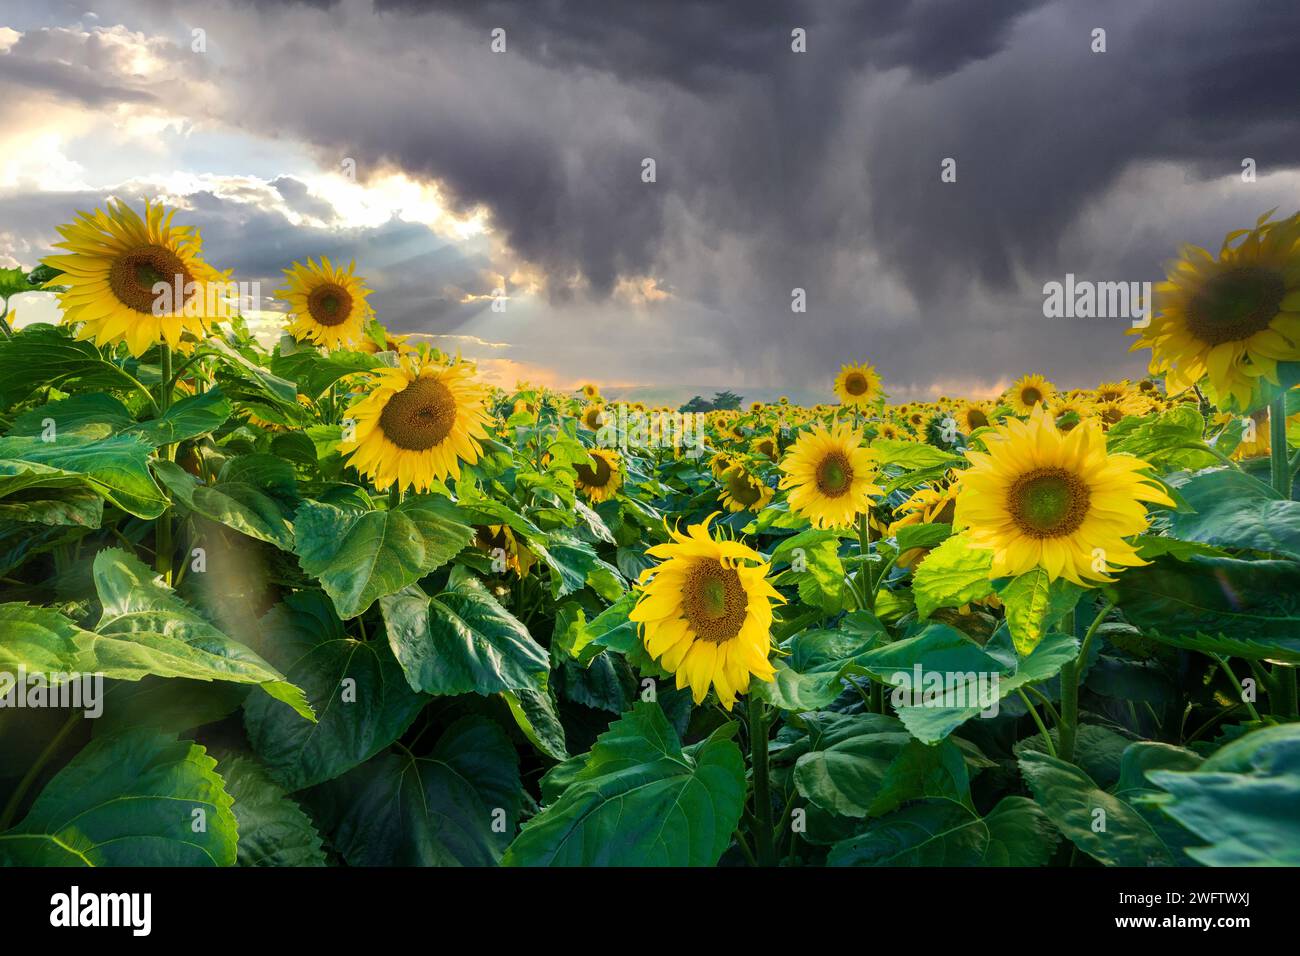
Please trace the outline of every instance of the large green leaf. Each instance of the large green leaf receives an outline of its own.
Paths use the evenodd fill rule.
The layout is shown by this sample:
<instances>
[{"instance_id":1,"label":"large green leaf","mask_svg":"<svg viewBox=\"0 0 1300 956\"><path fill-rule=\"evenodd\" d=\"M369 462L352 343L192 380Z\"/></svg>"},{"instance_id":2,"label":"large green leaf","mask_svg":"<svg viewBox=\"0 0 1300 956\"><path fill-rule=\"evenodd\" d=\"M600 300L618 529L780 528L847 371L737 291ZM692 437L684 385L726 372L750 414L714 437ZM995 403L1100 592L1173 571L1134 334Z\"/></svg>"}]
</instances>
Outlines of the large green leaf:
<instances>
[{"instance_id":1,"label":"large green leaf","mask_svg":"<svg viewBox=\"0 0 1300 956\"><path fill-rule=\"evenodd\" d=\"M1026 685L1050 679L1079 652L1076 639L1059 631L1048 634L1027 657L1021 658L996 635L983 649L951 627L936 624L928 627L915 637L883 646L864 655L859 664L878 679L894 687L891 697L897 714L913 735L927 744L939 741L970 718L984 713L995 717L999 709L998 701Z\"/></svg>"},{"instance_id":2,"label":"large green leaf","mask_svg":"<svg viewBox=\"0 0 1300 956\"><path fill-rule=\"evenodd\" d=\"M373 369L383 364L382 359L367 353L342 350L325 355L314 348L305 347L288 354L277 355L271 362L271 372L279 377L296 383L297 391L314 400L319 398L329 387L343 377Z\"/></svg>"},{"instance_id":3,"label":"large green leaf","mask_svg":"<svg viewBox=\"0 0 1300 956\"><path fill-rule=\"evenodd\" d=\"M168 504L150 474L149 461L153 445L138 435L125 433L97 440L85 440L71 437L46 443L41 437L16 436L0 439L0 499L20 494L30 495L33 490L88 488L123 510L140 518L156 518Z\"/></svg>"},{"instance_id":4,"label":"large green leaf","mask_svg":"<svg viewBox=\"0 0 1300 956\"><path fill-rule=\"evenodd\" d=\"M1148 566L1128 569L1108 589L1130 623L1141 629L1145 636L1178 647L1254 659L1268 658L1300 663L1300 564L1291 561L1253 560L1192 556L1182 561L1169 557L1158 558Z\"/></svg>"},{"instance_id":5,"label":"large green leaf","mask_svg":"<svg viewBox=\"0 0 1300 956\"><path fill-rule=\"evenodd\" d=\"M136 384L132 378L114 364L103 359L98 349L91 343L74 341L66 329L44 324L34 324L23 329L11 338L0 339L0 406L9 407L26 398L40 386L55 386L63 388L133 388Z\"/></svg>"},{"instance_id":6,"label":"large green leaf","mask_svg":"<svg viewBox=\"0 0 1300 956\"><path fill-rule=\"evenodd\" d=\"M292 791L329 780L368 760L398 738L408 728L428 698L412 691L385 641L360 642L347 636L329 600L319 592L298 592L271 610L262 620L264 654L295 684L303 689L318 716L318 724L307 723L257 697L245 705L245 727L254 750L278 782Z\"/></svg>"},{"instance_id":7,"label":"large green leaf","mask_svg":"<svg viewBox=\"0 0 1300 956\"><path fill-rule=\"evenodd\" d=\"M839 536L833 531L809 530L783 539L770 558L773 568L789 567L777 581L782 584L794 583L803 602L831 614L839 611L843 607L845 572L838 554Z\"/></svg>"},{"instance_id":8,"label":"large green leaf","mask_svg":"<svg viewBox=\"0 0 1300 956\"><path fill-rule=\"evenodd\" d=\"M236 862L237 827L231 799L215 769L216 763L201 746L168 737L150 729L137 729L92 741L49 782L19 825L0 834L0 865L38 866L229 866Z\"/></svg>"},{"instance_id":9,"label":"large green leaf","mask_svg":"<svg viewBox=\"0 0 1300 956\"><path fill-rule=\"evenodd\" d=\"M861 657L885 635L884 626L868 612L856 611L845 616L836 629L816 629L799 632L781 645L789 656L776 659L774 679L769 682L754 681L750 692L784 710L797 712L819 710L834 701L845 689L844 679L852 674Z\"/></svg>"},{"instance_id":10,"label":"large green leaf","mask_svg":"<svg viewBox=\"0 0 1300 956\"><path fill-rule=\"evenodd\" d=\"M1300 866L1300 728L1300 723L1258 729L1224 746L1195 769L1183 772L1165 769L1148 771L1146 778L1168 792L1149 801L1207 843L1203 846L1189 846L1185 852L1194 859L1211 866Z\"/></svg>"},{"instance_id":11,"label":"large green leaf","mask_svg":"<svg viewBox=\"0 0 1300 956\"><path fill-rule=\"evenodd\" d=\"M987 596L994 590L990 575L992 560L992 551L971 548L963 535L955 535L948 538L928 553L914 572L912 589L918 614L923 620L940 607L956 607Z\"/></svg>"},{"instance_id":12,"label":"large green leaf","mask_svg":"<svg viewBox=\"0 0 1300 956\"><path fill-rule=\"evenodd\" d=\"M1253 550L1300 560L1300 502L1281 499L1270 486L1236 469L1225 468L1199 473L1177 487L1181 495L1195 511L1191 513L1174 513L1170 519L1170 531L1175 537L1227 549Z\"/></svg>"},{"instance_id":13,"label":"large green leaf","mask_svg":"<svg viewBox=\"0 0 1300 956\"><path fill-rule=\"evenodd\" d=\"M283 505L252 485L241 482L218 482L212 485L204 484L174 463L166 460L154 460L153 472L175 499L188 511L249 536L275 545L286 552L294 549L294 535Z\"/></svg>"},{"instance_id":14,"label":"large green leaf","mask_svg":"<svg viewBox=\"0 0 1300 956\"><path fill-rule=\"evenodd\" d=\"M446 499L424 497L407 499L392 510L356 512L313 501L305 502L294 517L295 549L304 571L318 578L344 620L361 615L377 598L396 593L447 562L472 541L473 529L450 516Z\"/></svg>"},{"instance_id":15,"label":"large green leaf","mask_svg":"<svg viewBox=\"0 0 1300 956\"><path fill-rule=\"evenodd\" d=\"M859 715L859 732L801 754L794 767L794 782L800 794L823 809L846 817L878 816L895 809L905 801L930 796L942 796L961 801L969 801L969 780L962 751L948 739L932 746L916 741L897 719L877 714Z\"/></svg>"},{"instance_id":16,"label":"large green leaf","mask_svg":"<svg viewBox=\"0 0 1300 956\"><path fill-rule=\"evenodd\" d=\"M1081 850L1107 865L1128 866L1172 865L1176 862L1175 853L1137 810L1123 799L1103 790L1080 768L1045 753L1024 750L1019 757L1019 767L1037 802L1055 826Z\"/></svg>"},{"instance_id":17,"label":"large green leaf","mask_svg":"<svg viewBox=\"0 0 1300 956\"><path fill-rule=\"evenodd\" d=\"M315 717L300 688L287 681L282 674L245 645L231 639L186 604L134 556L118 549L105 549L95 556L92 576L104 611L94 632L81 631L72 641L75 649L74 669L87 673L101 673L110 678L136 680L148 675L253 684L260 686L269 697L289 705L299 716L286 716L305 725Z\"/></svg>"},{"instance_id":18,"label":"large green leaf","mask_svg":"<svg viewBox=\"0 0 1300 956\"><path fill-rule=\"evenodd\" d=\"M326 862L320 836L310 818L283 790L257 762L249 757L228 754L219 761L218 770L233 801L233 808L238 826L237 864L245 867L324 866Z\"/></svg>"},{"instance_id":19,"label":"large green leaf","mask_svg":"<svg viewBox=\"0 0 1300 956\"><path fill-rule=\"evenodd\" d=\"M1039 806L1020 796L1004 797L986 817L981 818L970 806L955 800L932 797L868 822L862 833L834 845L826 859L829 866L1043 866L1047 861L1057 840Z\"/></svg>"},{"instance_id":20,"label":"large green leaf","mask_svg":"<svg viewBox=\"0 0 1300 956\"><path fill-rule=\"evenodd\" d=\"M524 689L544 691L550 666L549 653L534 641L527 628L504 608L475 577L464 577L453 586L432 597L415 585L379 600L390 645L413 690L436 695L453 695L473 692L484 695Z\"/></svg>"},{"instance_id":21,"label":"large green leaf","mask_svg":"<svg viewBox=\"0 0 1300 956\"><path fill-rule=\"evenodd\" d=\"M584 765L557 800L528 822L503 859L508 865L712 866L726 849L741 815L746 789L744 761L737 746L729 738L737 725L725 724L690 755L683 752L678 737L657 704L638 704L598 739Z\"/></svg>"},{"instance_id":22,"label":"large green leaf","mask_svg":"<svg viewBox=\"0 0 1300 956\"><path fill-rule=\"evenodd\" d=\"M483 866L498 863L517 828L522 792L515 750L497 724L480 717L466 717L449 726L427 757L416 757L408 752L383 754L310 795L333 835L332 841L350 866Z\"/></svg>"},{"instance_id":23,"label":"large green leaf","mask_svg":"<svg viewBox=\"0 0 1300 956\"><path fill-rule=\"evenodd\" d=\"M1129 416L1112 426L1107 435L1108 450L1113 453L1127 453L1146 461L1163 473L1174 470L1202 468L1215 463L1218 459L1206 449L1203 437L1205 423L1199 409L1183 404L1154 416Z\"/></svg>"}]
</instances>

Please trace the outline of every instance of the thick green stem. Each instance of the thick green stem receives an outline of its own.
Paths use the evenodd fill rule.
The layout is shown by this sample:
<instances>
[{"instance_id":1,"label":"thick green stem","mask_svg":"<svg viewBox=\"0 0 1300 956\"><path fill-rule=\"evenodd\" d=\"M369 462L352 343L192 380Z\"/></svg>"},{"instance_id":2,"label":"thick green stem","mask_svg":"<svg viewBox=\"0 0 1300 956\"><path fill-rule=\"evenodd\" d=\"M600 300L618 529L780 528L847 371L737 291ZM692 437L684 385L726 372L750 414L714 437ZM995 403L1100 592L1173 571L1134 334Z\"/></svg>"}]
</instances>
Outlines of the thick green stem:
<instances>
[{"instance_id":1,"label":"thick green stem","mask_svg":"<svg viewBox=\"0 0 1300 956\"><path fill-rule=\"evenodd\" d=\"M1272 487L1284 499L1291 499L1291 471L1289 462L1286 429L1286 392L1273 399L1269 410L1270 450Z\"/></svg>"},{"instance_id":2,"label":"thick green stem","mask_svg":"<svg viewBox=\"0 0 1300 956\"><path fill-rule=\"evenodd\" d=\"M1041 735L1047 751L1050 756L1057 756L1056 748L1047 728L1023 689L1017 689L1017 693L1026 707Z\"/></svg>"},{"instance_id":3,"label":"thick green stem","mask_svg":"<svg viewBox=\"0 0 1300 956\"><path fill-rule=\"evenodd\" d=\"M868 561L869 553L869 515L861 512L857 517L857 529L861 563L858 578L860 601L860 608L867 610L874 610L874 587L871 580L870 566Z\"/></svg>"},{"instance_id":4,"label":"thick green stem","mask_svg":"<svg viewBox=\"0 0 1300 956\"><path fill-rule=\"evenodd\" d=\"M1226 656L1215 656L1221 668L1234 686L1236 693L1240 695L1243 689L1242 685L1229 665L1228 660ZM1243 699L1245 705L1253 720L1258 721L1261 719L1257 710L1251 702Z\"/></svg>"},{"instance_id":5,"label":"thick green stem","mask_svg":"<svg viewBox=\"0 0 1300 956\"><path fill-rule=\"evenodd\" d=\"M768 760L768 729L765 711L765 704L751 697L748 703L748 716L754 799L755 821L751 834L757 861L760 866L777 866L773 835L772 809Z\"/></svg>"},{"instance_id":6,"label":"thick green stem","mask_svg":"<svg viewBox=\"0 0 1300 956\"><path fill-rule=\"evenodd\" d=\"M173 581L173 569L172 565L173 553L173 517L170 510L165 510L155 521L155 569L170 586ZM165 343L160 346L160 381L156 404L160 413L165 413L171 404L171 398L175 383L172 366L172 355L170 347ZM165 445L159 451L159 456L168 461L173 460L175 453L175 445Z\"/></svg>"},{"instance_id":7,"label":"thick green stem","mask_svg":"<svg viewBox=\"0 0 1300 956\"><path fill-rule=\"evenodd\" d=\"M1081 643L1080 651L1076 659L1063 665L1060 672L1061 692L1058 757L1072 763L1078 724L1079 680L1086 663L1088 653L1095 634L1113 605L1106 602L1091 623ZM1072 610L1065 620L1067 633L1074 635L1076 631L1076 615Z\"/></svg>"}]
</instances>

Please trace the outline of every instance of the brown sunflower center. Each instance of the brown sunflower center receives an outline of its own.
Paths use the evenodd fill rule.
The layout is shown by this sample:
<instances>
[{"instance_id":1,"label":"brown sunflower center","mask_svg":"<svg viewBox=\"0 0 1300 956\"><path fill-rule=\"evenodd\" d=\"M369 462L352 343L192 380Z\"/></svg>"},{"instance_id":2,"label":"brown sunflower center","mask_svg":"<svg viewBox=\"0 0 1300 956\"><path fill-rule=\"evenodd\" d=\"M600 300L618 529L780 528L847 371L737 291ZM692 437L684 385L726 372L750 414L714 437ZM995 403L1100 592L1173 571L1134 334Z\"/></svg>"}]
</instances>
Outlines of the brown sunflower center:
<instances>
[{"instance_id":1,"label":"brown sunflower center","mask_svg":"<svg viewBox=\"0 0 1300 956\"><path fill-rule=\"evenodd\" d=\"M1102 405L1098 407L1097 412L1098 417L1107 425L1113 425L1119 422L1124 417L1124 412L1121 406L1116 403L1111 402Z\"/></svg>"},{"instance_id":2,"label":"brown sunflower center","mask_svg":"<svg viewBox=\"0 0 1300 956\"><path fill-rule=\"evenodd\" d=\"M323 283L312 290L307 301L309 314L318 324L329 327L340 325L347 321L351 313L353 300L351 294L341 286L335 283Z\"/></svg>"},{"instance_id":3,"label":"brown sunflower center","mask_svg":"<svg viewBox=\"0 0 1300 956\"><path fill-rule=\"evenodd\" d=\"M457 410L455 397L447 386L436 378L418 378L389 399L380 415L379 424L385 436L402 450L423 451L438 445L448 437L455 423Z\"/></svg>"},{"instance_id":4,"label":"brown sunflower center","mask_svg":"<svg viewBox=\"0 0 1300 956\"><path fill-rule=\"evenodd\" d=\"M591 455L596 467L585 464L578 464L575 469L579 479L586 488L604 488L609 482L612 475L612 470L608 461L600 455Z\"/></svg>"},{"instance_id":5,"label":"brown sunflower center","mask_svg":"<svg viewBox=\"0 0 1300 956\"><path fill-rule=\"evenodd\" d=\"M843 496L849 492L854 476L854 470L846 455L838 449L827 454L818 465L815 475L818 488L823 495L833 498Z\"/></svg>"},{"instance_id":6,"label":"brown sunflower center","mask_svg":"<svg viewBox=\"0 0 1300 956\"><path fill-rule=\"evenodd\" d=\"M867 393L869 389L869 383L865 375L859 372L851 372L846 376L844 384L845 391L850 395L855 396L859 396Z\"/></svg>"},{"instance_id":7,"label":"brown sunflower center","mask_svg":"<svg viewBox=\"0 0 1300 956\"><path fill-rule=\"evenodd\" d=\"M1028 386L1021 390L1021 399L1022 403L1028 406L1034 406L1043 400L1043 396L1041 392L1038 388L1032 386Z\"/></svg>"},{"instance_id":8,"label":"brown sunflower center","mask_svg":"<svg viewBox=\"0 0 1300 956\"><path fill-rule=\"evenodd\" d=\"M989 426L989 421L987 416L982 410L976 409L970 409L966 415L968 430L972 431L977 428Z\"/></svg>"},{"instance_id":9,"label":"brown sunflower center","mask_svg":"<svg viewBox=\"0 0 1300 956\"><path fill-rule=\"evenodd\" d=\"M747 594L736 569L723 567L717 560L701 559L691 566L683 583L682 600L686 618L699 639L712 643L719 644L732 639L739 633L745 622L747 614Z\"/></svg>"},{"instance_id":10,"label":"brown sunflower center","mask_svg":"<svg viewBox=\"0 0 1300 956\"><path fill-rule=\"evenodd\" d=\"M159 245L145 245L128 251L118 256L110 267L109 278L110 288L119 302L137 312L151 314L157 297L153 290L154 284L162 282L174 288L179 275L183 302L173 303L172 312L181 312L188 301L195 294L193 289L185 290L194 280L183 261L171 250Z\"/></svg>"},{"instance_id":11,"label":"brown sunflower center","mask_svg":"<svg viewBox=\"0 0 1300 956\"><path fill-rule=\"evenodd\" d=\"M772 458L776 457L776 449L775 442L770 439L764 439L758 443L757 450L759 453Z\"/></svg>"},{"instance_id":12,"label":"brown sunflower center","mask_svg":"<svg viewBox=\"0 0 1300 956\"><path fill-rule=\"evenodd\" d=\"M1013 520L1024 534L1037 538L1053 538L1069 535L1079 528L1088 514L1090 495L1088 487L1073 473L1061 468L1052 467L1035 469L1020 476L1012 485L1008 494L1008 507Z\"/></svg>"},{"instance_id":13,"label":"brown sunflower center","mask_svg":"<svg viewBox=\"0 0 1300 956\"><path fill-rule=\"evenodd\" d=\"M745 506L749 506L758 501L761 493L761 488L740 469L733 469L727 473L726 479L728 492L732 499Z\"/></svg>"},{"instance_id":14,"label":"brown sunflower center","mask_svg":"<svg viewBox=\"0 0 1300 956\"><path fill-rule=\"evenodd\" d=\"M1241 266L1214 276L1191 301L1187 310L1188 330L1201 341L1212 346L1246 339L1265 328L1277 314L1286 289L1282 275L1273 270L1256 266Z\"/></svg>"}]
</instances>

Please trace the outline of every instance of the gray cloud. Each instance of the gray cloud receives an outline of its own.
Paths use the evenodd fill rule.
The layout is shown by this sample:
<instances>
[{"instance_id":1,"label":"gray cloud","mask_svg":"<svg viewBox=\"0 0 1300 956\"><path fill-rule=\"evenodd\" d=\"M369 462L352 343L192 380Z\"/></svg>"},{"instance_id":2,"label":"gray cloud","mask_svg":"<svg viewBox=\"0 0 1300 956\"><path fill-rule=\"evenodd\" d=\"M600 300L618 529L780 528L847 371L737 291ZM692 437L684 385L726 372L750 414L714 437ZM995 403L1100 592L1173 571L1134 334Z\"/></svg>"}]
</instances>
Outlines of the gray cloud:
<instances>
[{"instance_id":1,"label":"gray cloud","mask_svg":"<svg viewBox=\"0 0 1300 956\"><path fill-rule=\"evenodd\" d=\"M1142 370L1118 328L1047 322L1041 315L1041 284L1066 272L1122 280L1153 279L1181 240L1216 245L1226 227L1251 223L1264 208L1293 201L1300 132L1291 74L1300 53L1300 6L1268 0L1103 0L1085 5L1055 0L955 0L610 2L380 0L369 3L179 5L209 25L226 122L310 144L326 168L352 156L362 177L389 166L442 182L462 209L484 204L509 247L551 276L552 301L498 329L551 365L639 381L726 381L793 386L827 378L841 360L870 355L897 386L986 381L1034 367L1073 385ZM264 269L264 256L349 246L373 271L392 325L438 331L493 329L504 322L455 304L440 291L447 250L423 247L390 266L383 252L415 241L396 224L362 240L257 220L245 210L205 227L205 234L235 248L238 230L265 230L231 262ZM637 318L608 297L621 277L656 275L675 295ZM316 217L300 184L281 178L275 185L290 207ZM1243 185L1235 176L1245 155L1260 162L1261 182ZM795 285L808 289L810 313L791 315L788 296ZM488 30L507 29L509 53L489 52ZM658 183L640 183L640 161L648 155L658 162ZM789 30L808 29L808 54L791 53ZM940 183L939 162L957 158L958 183ZM1093 27L1107 29L1107 53L1088 49ZM109 8L130 22L135 3Z\"/></svg>"}]
</instances>

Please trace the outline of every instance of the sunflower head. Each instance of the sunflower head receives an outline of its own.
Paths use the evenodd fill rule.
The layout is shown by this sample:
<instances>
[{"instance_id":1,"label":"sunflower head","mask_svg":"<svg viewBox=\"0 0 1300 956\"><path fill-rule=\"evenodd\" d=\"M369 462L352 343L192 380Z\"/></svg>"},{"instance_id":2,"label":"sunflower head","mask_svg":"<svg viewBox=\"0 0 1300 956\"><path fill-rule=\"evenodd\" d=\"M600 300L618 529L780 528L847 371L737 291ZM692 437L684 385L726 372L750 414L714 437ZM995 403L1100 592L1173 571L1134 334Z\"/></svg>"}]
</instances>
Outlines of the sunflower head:
<instances>
[{"instance_id":1,"label":"sunflower head","mask_svg":"<svg viewBox=\"0 0 1300 956\"><path fill-rule=\"evenodd\" d=\"M637 604L628 617L638 623L646 651L670 672L675 673L678 690L690 686L695 704L701 704L712 686L724 708L730 710L738 694L747 693L752 676L769 682L776 674L770 662L772 605L785 601L766 579L769 567L760 554L739 542L712 538L708 532L713 515L688 529L686 535L670 528L671 541L647 549L647 554L661 562L642 573Z\"/></svg>"},{"instance_id":2,"label":"sunflower head","mask_svg":"<svg viewBox=\"0 0 1300 956\"><path fill-rule=\"evenodd\" d=\"M751 444L751 449L754 453L768 458L774 460L779 456L778 444L776 438L771 435L759 435Z\"/></svg>"},{"instance_id":3,"label":"sunflower head","mask_svg":"<svg viewBox=\"0 0 1300 956\"><path fill-rule=\"evenodd\" d=\"M199 258L201 240L197 228L170 225L174 211L146 199L143 218L124 202L109 201L106 209L78 213L76 221L57 227L65 241L54 244L68 253L45 257L43 264L62 271L47 284L64 288L58 294L65 324L81 324L76 338L111 347L124 342L135 358L161 342L178 349L184 333L200 339L216 319L224 315L226 273L219 273ZM154 291L166 287L165 294Z\"/></svg>"},{"instance_id":4,"label":"sunflower head","mask_svg":"<svg viewBox=\"0 0 1300 956\"><path fill-rule=\"evenodd\" d=\"M809 519L816 529L850 527L857 515L868 513L871 504L870 496L883 494L883 490L873 482L876 474L875 452L864 443L861 431L840 422L830 430L820 423L812 429L802 433L779 464L784 474L779 487L789 489L788 500L793 510Z\"/></svg>"},{"instance_id":5,"label":"sunflower head","mask_svg":"<svg viewBox=\"0 0 1300 956\"><path fill-rule=\"evenodd\" d=\"M589 448L590 464L579 464L575 466L577 475L575 486L588 500L597 503L611 499L621 487L623 482L623 471L621 457L618 452L611 449Z\"/></svg>"},{"instance_id":6,"label":"sunflower head","mask_svg":"<svg viewBox=\"0 0 1300 956\"><path fill-rule=\"evenodd\" d=\"M1166 281L1156 286L1153 316L1146 328L1129 330L1138 337L1132 349L1151 348L1151 373L1164 373L1167 389L1174 393L1206 379L1206 391L1214 403L1245 410L1260 378L1277 385L1277 362L1300 360L1300 212L1282 221L1270 222L1268 212L1258 219L1254 229L1231 232L1225 239L1217 258L1201 248L1184 246L1181 257L1168 266Z\"/></svg>"},{"instance_id":7,"label":"sunflower head","mask_svg":"<svg viewBox=\"0 0 1300 956\"><path fill-rule=\"evenodd\" d=\"M1047 409L1038 408L1026 422L1012 418L985 435L986 453L967 451L971 466L961 477L953 527L968 529L965 537L972 546L993 551L993 577L1014 576L1041 566L1052 580L1062 577L1082 586L1089 581L1111 581L1110 573L1122 567L1145 564L1125 539L1147 530L1148 519L1143 501L1173 506L1165 491L1144 473L1148 464L1129 455L1108 454L1101 429L1095 421L1084 421L1067 434L1060 433Z\"/></svg>"},{"instance_id":8,"label":"sunflower head","mask_svg":"<svg viewBox=\"0 0 1300 956\"><path fill-rule=\"evenodd\" d=\"M747 511L758 512L770 502L774 494L774 489L755 476L743 464L737 464L726 470L720 478L721 488L718 499L729 511L736 512Z\"/></svg>"},{"instance_id":9,"label":"sunflower head","mask_svg":"<svg viewBox=\"0 0 1300 956\"><path fill-rule=\"evenodd\" d=\"M834 383L834 390L842 405L861 408L873 406L883 399L881 380L873 367L865 362L857 365L849 364L843 365Z\"/></svg>"},{"instance_id":10,"label":"sunflower head","mask_svg":"<svg viewBox=\"0 0 1300 956\"><path fill-rule=\"evenodd\" d=\"M968 435L979 428L987 427L991 424L988 413L981 403L971 402L964 402L957 412L956 417L958 427L962 434Z\"/></svg>"},{"instance_id":11,"label":"sunflower head","mask_svg":"<svg viewBox=\"0 0 1300 956\"><path fill-rule=\"evenodd\" d=\"M603 404L593 403L586 406L582 411L580 419L584 427L594 431L599 430L605 423L606 417Z\"/></svg>"},{"instance_id":12,"label":"sunflower head","mask_svg":"<svg viewBox=\"0 0 1300 956\"><path fill-rule=\"evenodd\" d=\"M462 363L445 366L402 357L398 367L370 371L371 391L348 409L353 425L353 435L339 445L340 452L349 456L348 463L370 479L380 491L396 484L399 489L414 488L422 493L447 477L460 478L460 462L475 464L481 452L480 440L487 437L486 387L473 380L471 368Z\"/></svg>"},{"instance_id":13,"label":"sunflower head","mask_svg":"<svg viewBox=\"0 0 1300 956\"><path fill-rule=\"evenodd\" d=\"M1041 375L1029 373L1013 384L1004 398L1017 415L1029 415L1037 406L1050 403L1054 399L1056 391L1054 386Z\"/></svg>"},{"instance_id":14,"label":"sunflower head","mask_svg":"<svg viewBox=\"0 0 1300 956\"><path fill-rule=\"evenodd\" d=\"M319 265L310 259L306 264L295 262L285 273L287 285L274 293L289 303L290 322L287 329L295 338L312 342L327 348L353 347L360 346L366 338L365 329L374 314L366 300L370 292L361 278L354 275L355 262L345 268L333 265L323 256Z\"/></svg>"},{"instance_id":15,"label":"sunflower head","mask_svg":"<svg viewBox=\"0 0 1300 956\"><path fill-rule=\"evenodd\" d=\"M592 402L600 398L599 388L593 383L588 382L580 386L580 392L587 401Z\"/></svg>"}]
</instances>

